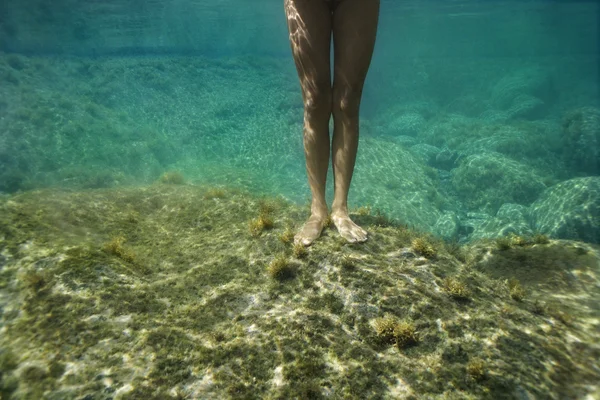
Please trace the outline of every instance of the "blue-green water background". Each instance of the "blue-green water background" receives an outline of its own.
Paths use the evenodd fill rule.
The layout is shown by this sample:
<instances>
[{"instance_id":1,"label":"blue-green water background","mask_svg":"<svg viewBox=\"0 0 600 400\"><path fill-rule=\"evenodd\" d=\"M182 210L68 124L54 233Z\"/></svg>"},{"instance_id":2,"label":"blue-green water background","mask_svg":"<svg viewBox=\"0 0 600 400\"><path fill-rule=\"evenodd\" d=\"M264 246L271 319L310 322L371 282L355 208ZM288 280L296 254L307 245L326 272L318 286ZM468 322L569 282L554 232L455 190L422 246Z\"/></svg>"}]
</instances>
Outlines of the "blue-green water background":
<instances>
[{"instance_id":1,"label":"blue-green water background","mask_svg":"<svg viewBox=\"0 0 600 400\"><path fill-rule=\"evenodd\" d=\"M162 1L9 1L0 3L0 192L10 193L50 186L88 189L155 182L166 171L181 171L188 182L243 187L260 194L281 195L300 203L309 199L302 146L302 104L298 80L291 56L282 0ZM556 236L598 242L598 142L600 136L599 5L598 1L383 1L374 57L364 91L361 113L361 140L350 200L351 207L369 205L399 220L455 241L500 234L545 232ZM552 230L533 214L546 189L583 177L593 177L588 196L593 213L582 217L589 225ZM574 213L546 205L555 212Z\"/></svg>"}]
</instances>

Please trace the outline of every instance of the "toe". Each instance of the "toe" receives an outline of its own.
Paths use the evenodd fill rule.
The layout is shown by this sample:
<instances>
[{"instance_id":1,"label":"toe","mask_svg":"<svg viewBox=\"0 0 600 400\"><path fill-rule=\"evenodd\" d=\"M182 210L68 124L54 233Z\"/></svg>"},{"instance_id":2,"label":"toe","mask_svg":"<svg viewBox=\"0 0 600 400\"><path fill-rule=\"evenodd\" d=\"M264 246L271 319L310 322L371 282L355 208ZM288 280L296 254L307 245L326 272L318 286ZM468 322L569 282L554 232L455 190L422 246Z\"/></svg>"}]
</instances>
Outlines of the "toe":
<instances>
[{"instance_id":1,"label":"toe","mask_svg":"<svg viewBox=\"0 0 600 400\"><path fill-rule=\"evenodd\" d=\"M312 242L309 238L303 237L298 237L298 238L294 240L294 244L301 244L304 246L309 246Z\"/></svg>"},{"instance_id":2,"label":"toe","mask_svg":"<svg viewBox=\"0 0 600 400\"><path fill-rule=\"evenodd\" d=\"M354 243L358 241L357 240L356 237L351 234L349 234L351 233L347 231L341 234L341 235L346 241L350 243Z\"/></svg>"},{"instance_id":3,"label":"toe","mask_svg":"<svg viewBox=\"0 0 600 400\"><path fill-rule=\"evenodd\" d=\"M356 224L353 224L351 231L351 235L353 236L355 242L363 242L367 240L367 232Z\"/></svg>"},{"instance_id":4,"label":"toe","mask_svg":"<svg viewBox=\"0 0 600 400\"><path fill-rule=\"evenodd\" d=\"M366 232L365 232L361 229L357 229L356 231L355 229L354 235L356 239L356 241L361 242L363 242L367 240L367 237Z\"/></svg>"}]
</instances>

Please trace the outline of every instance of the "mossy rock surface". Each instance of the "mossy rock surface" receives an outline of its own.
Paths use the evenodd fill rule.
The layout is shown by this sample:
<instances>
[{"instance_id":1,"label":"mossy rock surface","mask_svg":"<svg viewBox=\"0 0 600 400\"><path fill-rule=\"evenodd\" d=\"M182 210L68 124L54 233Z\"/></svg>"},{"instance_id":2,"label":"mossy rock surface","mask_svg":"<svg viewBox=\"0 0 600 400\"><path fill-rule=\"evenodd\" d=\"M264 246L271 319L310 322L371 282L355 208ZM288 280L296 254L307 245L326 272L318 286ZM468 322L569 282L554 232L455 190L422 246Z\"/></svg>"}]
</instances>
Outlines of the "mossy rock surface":
<instances>
[{"instance_id":1,"label":"mossy rock surface","mask_svg":"<svg viewBox=\"0 0 600 400\"><path fill-rule=\"evenodd\" d=\"M41 190L0 198L0 301L2 333L0 337L0 394L3 399L60 398L166 399L171 398L289 399L293 398L388 399L418 398L513 399L526 393L533 398L583 398L594 391L600 379L597 354L599 281L598 248L583 243L556 241L501 251L490 241L458 249L430 239L436 257L422 257L410 245L423 234L395 224L380 224L382 217L363 212L351 216L369 231L369 241L358 246L344 243L333 228L325 228L323 235L302 258L294 258L292 245L279 239L289 229L297 230L307 216L306 210L281 199L260 199L241 191L206 187L158 184L144 187L118 187L80 191ZM398 346L377 335L375 320L385 317L410 322L413 341L410 346ZM286 257L295 272L288 280L273 279L266 268L278 256ZM248 222L266 212L273 222L273 227L254 237L248 230ZM456 298L442 289L448 280L456 280L468 287L468 298ZM518 302L511 297L508 279L519 279L527 294Z\"/></svg>"},{"instance_id":2,"label":"mossy rock surface","mask_svg":"<svg viewBox=\"0 0 600 400\"><path fill-rule=\"evenodd\" d=\"M556 238L578 240L595 243L600 243L600 177L592 176L591 177L577 178L562 182L546 190L530 207L530 212L536 230Z\"/></svg>"},{"instance_id":3,"label":"mossy rock surface","mask_svg":"<svg viewBox=\"0 0 600 400\"><path fill-rule=\"evenodd\" d=\"M473 210L482 210L495 215L504 203L515 203L527 206L537 199L546 187L541 178L530 166L513 160L499 153L491 152L486 152L479 154L471 155L462 160L459 167L454 170L452 181L454 187L465 205Z\"/></svg>"}]
</instances>

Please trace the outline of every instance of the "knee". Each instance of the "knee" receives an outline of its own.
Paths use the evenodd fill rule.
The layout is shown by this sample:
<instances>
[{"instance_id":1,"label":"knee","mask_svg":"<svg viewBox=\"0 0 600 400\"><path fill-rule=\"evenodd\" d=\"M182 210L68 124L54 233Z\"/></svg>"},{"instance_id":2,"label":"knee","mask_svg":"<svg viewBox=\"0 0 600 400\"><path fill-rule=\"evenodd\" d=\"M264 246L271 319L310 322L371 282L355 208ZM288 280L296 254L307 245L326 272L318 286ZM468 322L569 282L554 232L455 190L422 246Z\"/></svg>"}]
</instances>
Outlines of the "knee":
<instances>
[{"instance_id":1,"label":"knee","mask_svg":"<svg viewBox=\"0 0 600 400\"><path fill-rule=\"evenodd\" d=\"M304 103L305 113L309 115L331 115L331 98L332 100L331 88L327 85L316 85L305 91L304 96Z\"/></svg>"},{"instance_id":2,"label":"knee","mask_svg":"<svg viewBox=\"0 0 600 400\"><path fill-rule=\"evenodd\" d=\"M352 117L358 115L362 91L361 89L348 86L343 88L334 88L333 93L332 107L334 116L343 117Z\"/></svg>"}]
</instances>

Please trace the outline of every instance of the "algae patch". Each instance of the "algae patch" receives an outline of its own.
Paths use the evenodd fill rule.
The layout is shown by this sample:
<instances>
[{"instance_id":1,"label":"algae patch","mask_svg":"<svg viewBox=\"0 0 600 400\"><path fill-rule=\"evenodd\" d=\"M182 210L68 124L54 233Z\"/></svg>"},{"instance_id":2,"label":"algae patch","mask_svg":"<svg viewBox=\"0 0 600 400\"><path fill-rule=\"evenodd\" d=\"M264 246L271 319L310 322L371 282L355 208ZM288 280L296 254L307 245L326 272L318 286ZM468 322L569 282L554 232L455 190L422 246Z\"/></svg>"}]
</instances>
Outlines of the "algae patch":
<instances>
[{"instance_id":1,"label":"algae patch","mask_svg":"<svg viewBox=\"0 0 600 400\"><path fill-rule=\"evenodd\" d=\"M222 188L158 184L138 188L117 187L76 192L49 190L28 192L0 199L0 279L3 334L0 338L0 392L3 398L81 398L102 393L114 398L448 398L484 398L525 391L535 398L585 396L599 382L597 349L598 249L585 243L537 240L501 249L492 241L464 247L450 246L383 217L360 209L353 217L369 231L369 241L359 245L346 243L330 228L310 248L292 246L293 234L307 218L302 208L279 199L257 198L247 193ZM257 235L249 235L249 222L257 218L270 219ZM414 242L425 237L435 253L426 244ZM549 373L545 365L558 366Z\"/></svg>"}]
</instances>

